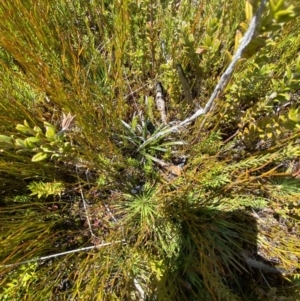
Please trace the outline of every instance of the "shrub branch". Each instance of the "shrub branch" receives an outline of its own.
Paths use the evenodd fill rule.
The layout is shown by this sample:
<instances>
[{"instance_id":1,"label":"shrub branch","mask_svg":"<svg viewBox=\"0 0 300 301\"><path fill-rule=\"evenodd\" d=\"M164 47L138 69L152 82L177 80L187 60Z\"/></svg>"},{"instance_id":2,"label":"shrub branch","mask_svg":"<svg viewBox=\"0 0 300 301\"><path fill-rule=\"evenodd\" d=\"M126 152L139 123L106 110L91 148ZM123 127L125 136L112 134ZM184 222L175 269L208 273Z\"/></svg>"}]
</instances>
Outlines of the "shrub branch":
<instances>
[{"instance_id":1,"label":"shrub branch","mask_svg":"<svg viewBox=\"0 0 300 301\"><path fill-rule=\"evenodd\" d=\"M140 150L144 144L156 139L162 136L165 136L170 133L178 131L179 128L186 125L190 123L199 117L209 112L214 102L220 95L225 89L230 80L233 73L236 65L241 58L244 51L251 41L255 36L265 7L268 0L262 0L260 6L254 15L246 32L236 52L233 57L231 62L221 77L212 94L204 108L199 108L194 114L178 124L167 128L159 132L151 137L140 146Z\"/></svg>"}]
</instances>

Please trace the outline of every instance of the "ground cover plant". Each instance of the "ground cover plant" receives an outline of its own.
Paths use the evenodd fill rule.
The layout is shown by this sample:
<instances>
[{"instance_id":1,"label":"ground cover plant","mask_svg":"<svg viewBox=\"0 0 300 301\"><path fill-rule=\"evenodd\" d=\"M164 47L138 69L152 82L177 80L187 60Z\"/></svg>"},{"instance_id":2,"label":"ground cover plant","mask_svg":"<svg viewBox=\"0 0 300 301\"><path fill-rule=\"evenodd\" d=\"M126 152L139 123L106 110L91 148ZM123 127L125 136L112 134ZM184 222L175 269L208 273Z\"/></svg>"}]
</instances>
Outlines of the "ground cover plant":
<instances>
[{"instance_id":1,"label":"ground cover plant","mask_svg":"<svg viewBox=\"0 0 300 301\"><path fill-rule=\"evenodd\" d=\"M0 106L0 300L227 300L299 300L300 270L299 260L300 138L300 55L300 5L298 1L268 0L239 0L131 1L80 0L48 1L15 0L0 2Z\"/></svg>"}]
</instances>

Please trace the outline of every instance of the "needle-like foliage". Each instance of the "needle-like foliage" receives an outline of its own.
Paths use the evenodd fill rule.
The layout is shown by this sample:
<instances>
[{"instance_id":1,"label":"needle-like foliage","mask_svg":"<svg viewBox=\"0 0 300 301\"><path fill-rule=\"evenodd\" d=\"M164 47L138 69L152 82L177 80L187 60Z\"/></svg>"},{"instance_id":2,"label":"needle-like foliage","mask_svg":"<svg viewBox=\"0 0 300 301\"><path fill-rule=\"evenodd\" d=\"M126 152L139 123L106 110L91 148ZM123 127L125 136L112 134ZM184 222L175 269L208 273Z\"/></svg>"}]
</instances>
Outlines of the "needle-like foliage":
<instances>
[{"instance_id":1,"label":"needle-like foliage","mask_svg":"<svg viewBox=\"0 0 300 301\"><path fill-rule=\"evenodd\" d=\"M298 248L300 231L299 217L300 94L300 7L298 1L267 0L139 1L74 0L56 1L9 0L0 2L0 193L0 301L97 300L199 300L216 301L249 300L299 300L300 253ZM157 92L162 105L157 102Z\"/></svg>"}]
</instances>

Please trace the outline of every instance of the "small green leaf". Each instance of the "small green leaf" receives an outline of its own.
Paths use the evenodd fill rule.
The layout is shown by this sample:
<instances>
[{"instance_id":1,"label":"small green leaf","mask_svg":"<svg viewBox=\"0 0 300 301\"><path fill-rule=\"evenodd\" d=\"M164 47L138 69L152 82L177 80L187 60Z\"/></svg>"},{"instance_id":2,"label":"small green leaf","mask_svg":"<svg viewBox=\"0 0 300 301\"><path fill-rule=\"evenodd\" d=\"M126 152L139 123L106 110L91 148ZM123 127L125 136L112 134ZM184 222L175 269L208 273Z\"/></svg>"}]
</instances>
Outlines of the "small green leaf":
<instances>
[{"instance_id":1,"label":"small green leaf","mask_svg":"<svg viewBox=\"0 0 300 301\"><path fill-rule=\"evenodd\" d=\"M299 122L300 120L299 112L298 109L295 109L293 108L289 110L288 114L288 118L293 121L295 122Z\"/></svg>"},{"instance_id":2,"label":"small green leaf","mask_svg":"<svg viewBox=\"0 0 300 301\"><path fill-rule=\"evenodd\" d=\"M41 128L37 126L36 126L32 129L37 133L43 133Z\"/></svg>"},{"instance_id":3,"label":"small green leaf","mask_svg":"<svg viewBox=\"0 0 300 301\"><path fill-rule=\"evenodd\" d=\"M44 152L48 153L52 153L55 152L55 149L52 147L48 145L43 145L40 147Z\"/></svg>"},{"instance_id":4,"label":"small green leaf","mask_svg":"<svg viewBox=\"0 0 300 301\"><path fill-rule=\"evenodd\" d=\"M14 148L14 143L13 136L11 137L4 135L0 135L0 147L3 151L4 149L8 150Z\"/></svg>"},{"instance_id":5,"label":"small green leaf","mask_svg":"<svg viewBox=\"0 0 300 301\"><path fill-rule=\"evenodd\" d=\"M28 134L35 134L33 130L31 128L21 124L18 124L16 127L17 130L23 133Z\"/></svg>"},{"instance_id":6,"label":"small green leaf","mask_svg":"<svg viewBox=\"0 0 300 301\"><path fill-rule=\"evenodd\" d=\"M127 130L127 134L128 133L132 136L134 137L135 135L135 133L131 126L127 123L125 121L121 120L121 122L126 130Z\"/></svg>"},{"instance_id":7,"label":"small green leaf","mask_svg":"<svg viewBox=\"0 0 300 301\"><path fill-rule=\"evenodd\" d=\"M56 129L55 128L51 126L51 127L46 126L46 137L50 139L53 139L54 138L56 133Z\"/></svg>"},{"instance_id":8,"label":"small green leaf","mask_svg":"<svg viewBox=\"0 0 300 301\"><path fill-rule=\"evenodd\" d=\"M37 133L36 133L35 137L39 139L43 139L45 137L43 132L39 132Z\"/></svg>"},{"instance_id":9,"label":"small green leaf","mask_svg":"<svg viewBox=\"0 0 300 301\"><path fill-rule=\"evenodd\" d=\"M11 137L4 135L0 135L0 143L13 144L13 141Z\"/></svg>"},{"instance_id":10,"label":"small green leaf","mask_svg":"<svg viewBox=\"0 0 300 301\"><path fill-rule=\"evenodd\" d=\"M212 45L212 40L210 36L206 35L204 38L203 42L204 46L211 47Z\"/></svg>"},{"instance_id":11,"label":"small green leaf","mask_svg":"<svg viewBox=\"0 0 300 301\"><path fill-rule=\"evenodd\" d=\"M15 140L15 145L18 147L23 148L27 148L24 142L24 140L18 138L18 139Z\"/></svg>"},{"instance_id":12,"label":"small green leaf","mask_svg":"<svg viewBox=\"0 0 300 301\"><path fill-rule=\"evenodd\" d=\"M251 3L247 1L246 1L245 5L245 9L246 19L249 24L251 20L253 15L253 8Z\"/></svg>"},{"instance_id":13,"label":"small green leaf","mask_svg":"<svg viewBox=\"0 0 300 301\"><path fill-rule=\"evenodd\" d=\"M287 22L296 17L296 15L294 11L294 6L291 5L291 6L284 10L276 11L278 12L274 14L274 17L278 23L283 23Z\"/></svg>"},{"instance_id":14,"label":"small green leaf","mask_svg":"<svg viewBox=\"0 0 300 301\"><path fill-rule=\"evenodd\" d=\"M42 161L48 158L49 156L49 154L42 152L41 152L37 153L37 154L33 156L31 161L33 162L37 162Z\"/></svg>"},{"instance_id":15,"label":"small green leaf","mask_svg":"<svg viewBox=\"0 0 300 301\"><path fill-rule=\"evenodd\" d=\"M21 154L31 152L31 150L27 149L20 149L16 151L17 154Z\"/></svg>"},{"instance_id":16,"label":"small green leaf","mask_svg":"<svg viewBox=\"0 0 300 301\"><path fill-rule=\"evenodd\" d=\"M54 153L55 154L51 155L51 159L59 158L62 156L60 154Z\"/></svg>"},{"instance_id":17,"label":"small green leaf","mask_svg":"<svg viewBox=\"0 0 300 301\"><path fill-rule=\"evenodd\" d=\"M50 123L45 121L44 124L45 127L53 127L51 128L56 129L55 126Z\"/></svg>"},{"instance_id":18,"label":"small green leaf","mask_svg":"<svg viewBox=\"0 0 300 301\"><path fill-rule=\"evenodd\" d=\"M227 50L224 51L226 59L228 64L232 61L232 57L231 53Z\"/></svg>"},{"instance_id":19,"label":"small green leaf","mask_svg":"<svg viewBox=\"0 0 300 301\"><path fill-rule=\"evenodd\" d=\"M293 75L292 72L291 68L288 66L286 68L286 76L288 80L291 80Z\"/></svg>"},{"instance_id":20,"label":"small green leaf","mask_svg":"<svg viewBox=\"0 0 300 301\"><path fill-rule=\"evenodd\" d=\"M24 141L25 146L28 148L33 148L37 145L34 145L40 141L41 140L35 137L28 137L30 138L26 138Z\"/></svg>"},{"instance_id":21,"label":"small green leaf","mask_svg":"<svg viewBox=\"0 0 300 301\"><path fill-rule=\"evenodd\" d=\"M280 9L282 8L284 4L284 0L274 1L275 0L270 0L269 3L270 3L270 7L272 12L275 13Z\"/></svg>"}]
</instances>

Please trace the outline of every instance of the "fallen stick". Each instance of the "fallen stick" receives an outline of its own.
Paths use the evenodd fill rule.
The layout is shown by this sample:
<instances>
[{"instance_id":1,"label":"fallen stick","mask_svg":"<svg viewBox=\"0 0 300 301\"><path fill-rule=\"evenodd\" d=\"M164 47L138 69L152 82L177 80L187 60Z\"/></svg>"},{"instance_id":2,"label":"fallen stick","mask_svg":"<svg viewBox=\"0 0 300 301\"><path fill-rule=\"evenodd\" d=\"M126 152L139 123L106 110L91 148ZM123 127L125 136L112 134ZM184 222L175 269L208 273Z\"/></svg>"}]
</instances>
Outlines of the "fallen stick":
<instances>
[{"instance_id":1,"label":"fallen stick","mask_svg":"<svg viewBox=\"0 0 300 301\"><path fill-rule=\"evenodd\" d=\"M163 124L167 124L167 120L166 109L165 103L163 89L164 91L162 84L159 82L157 82L156 85L156 95L155 99L157 107L161 115L161 119Z\"/></svg>"}]
</instances>

